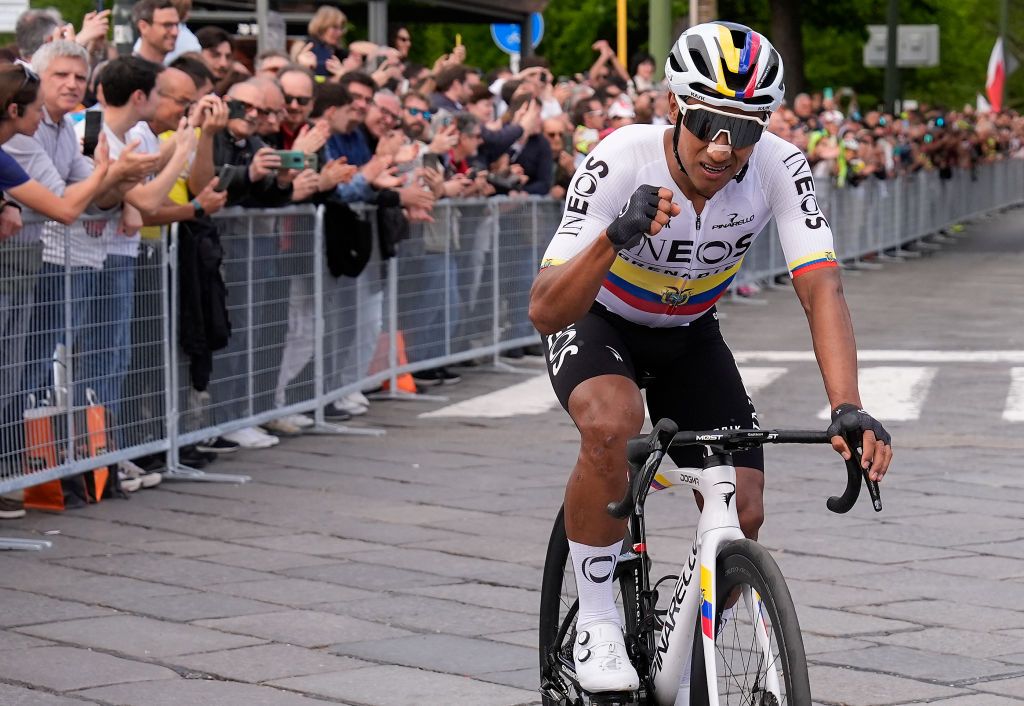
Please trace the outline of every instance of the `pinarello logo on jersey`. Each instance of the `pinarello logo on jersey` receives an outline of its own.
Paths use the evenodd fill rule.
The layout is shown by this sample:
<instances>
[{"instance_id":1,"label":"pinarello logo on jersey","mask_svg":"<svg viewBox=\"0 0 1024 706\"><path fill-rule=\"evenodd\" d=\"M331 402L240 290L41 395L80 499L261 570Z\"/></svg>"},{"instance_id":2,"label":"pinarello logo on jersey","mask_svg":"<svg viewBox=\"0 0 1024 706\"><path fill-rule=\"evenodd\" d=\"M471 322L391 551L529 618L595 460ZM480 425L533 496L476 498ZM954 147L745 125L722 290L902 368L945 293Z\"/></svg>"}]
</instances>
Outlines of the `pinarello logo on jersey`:
<instances>
[{"instance_id":1,"label":"pinarello logo on jersey","mask_svg":"<svg viewBox=\"0 0 1024 706\"><path fill-rule=\"evenodd\" d=\"M741 219L740 218L738 213L729 213L730 219L728 222L713 225L712 230L744 225L752 222L755 217L753 213L748 217Z\"/></svg>"}]
</instances>

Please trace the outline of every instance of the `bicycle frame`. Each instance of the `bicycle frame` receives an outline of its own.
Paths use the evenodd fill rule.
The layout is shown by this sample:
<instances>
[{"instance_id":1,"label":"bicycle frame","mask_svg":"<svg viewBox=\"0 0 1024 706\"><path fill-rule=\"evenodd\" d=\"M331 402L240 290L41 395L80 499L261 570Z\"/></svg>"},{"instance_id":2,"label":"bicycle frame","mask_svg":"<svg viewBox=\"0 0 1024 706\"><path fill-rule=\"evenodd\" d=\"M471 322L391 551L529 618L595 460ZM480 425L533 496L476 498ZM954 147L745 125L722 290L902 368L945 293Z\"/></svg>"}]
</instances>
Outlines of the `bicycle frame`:
<instances>
[{"instance_id":1,"label":"bicycle frame","mask_svg":"<svg viewBox=\"0 0 1024 706\"><path fill-rule=\"evenodd\" d=\"M673 706L682 695L682 703L689 704L688 688L685 692L680 688L681 673L689 664L693 649L693 626L700 615L709 703L718 704L716 656L714 641L716 606L719 599L715 594L715 569L720 548L727 542L743 538L734 499L736 492L735 466L722 463L704 468L681 468L658 470L649 490L656 491L675 486L685 486L700 493L704 501L695 536L688 559L681 569L663 625L654 647L655 651L651 669L655 702L660 706ZM742 595L742 600L750 610L753 623L765 627L760 617L760 597L755 595ZM769 635L764 628L757 634L767 665L774 664ZM782 698L776 669L768 669L766 688L777 697ZM646 548L642 539L640 546L634 548L645 554ZM640 528L642 534L642 511L638 511ZM729 461L729 456L717 456L719 461Z\"/></svg>"}]
</instances>

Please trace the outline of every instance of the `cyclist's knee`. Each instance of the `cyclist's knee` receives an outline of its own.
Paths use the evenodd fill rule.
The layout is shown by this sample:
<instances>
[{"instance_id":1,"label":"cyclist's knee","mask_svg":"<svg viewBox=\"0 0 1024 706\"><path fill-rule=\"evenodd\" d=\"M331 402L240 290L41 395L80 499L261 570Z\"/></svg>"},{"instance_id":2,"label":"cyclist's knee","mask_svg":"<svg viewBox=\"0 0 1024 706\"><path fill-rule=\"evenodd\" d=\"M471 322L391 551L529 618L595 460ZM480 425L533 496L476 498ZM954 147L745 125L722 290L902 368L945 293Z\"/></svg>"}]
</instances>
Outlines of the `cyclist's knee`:
<instances>
[{"instance_id":1,"label":"cyclist's knee","mask_svg":"<svg viewBox=\"0 0 1024 706\"><path fill-rule=\"evenodd\" d=\"M580 431L581 439L581 460L604 470L619 472L625 468L625 445L628 440L640 432L644 419L642 401L638 392L633 400L630 395L612 395L603 399L597 396L576 400L573 417Z\"/></svg>"},{"instance_id":2,"label":"cyclist's knee","mask_svg":"<svg viewBox=\"0 0 1024 706\"><path fill-rule=\"evenodd\" d=\"M742 467L737 469L737 510L741 530L746 537L756 539L764 520L763 490L764 484L763 471Z\"/></svg>"},{"instance_id":3,"label":"cyclist's knee","mask_svg":"<svg viewBox=\"0 0 1024 706\"><path fill-rule=\"evenodd\" d=\"M739 521L741 530L745 537L756 539L759 531L764 521L764 511L762 502L757 502L739 506Z\"/></svg>"}]
</instances>

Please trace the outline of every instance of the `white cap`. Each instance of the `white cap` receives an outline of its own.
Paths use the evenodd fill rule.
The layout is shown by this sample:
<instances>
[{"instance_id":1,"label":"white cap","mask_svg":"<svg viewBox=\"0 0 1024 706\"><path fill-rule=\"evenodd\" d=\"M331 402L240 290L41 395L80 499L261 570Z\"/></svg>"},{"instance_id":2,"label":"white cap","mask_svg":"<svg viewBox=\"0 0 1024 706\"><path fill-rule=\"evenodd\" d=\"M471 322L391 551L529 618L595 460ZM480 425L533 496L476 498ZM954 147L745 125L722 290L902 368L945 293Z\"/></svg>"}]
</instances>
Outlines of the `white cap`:
<instances>
[{"instance_id":1,"label":"white cap","mask_svg":"<svg viewBox=\"0 0 1024 706\"><path fill-rule=\"evenodd\" d=\"M613 102L608 111L608 119L623 118L634 118L636 117L632 102L626 96L620 96Z\"/></svg>"}]
</instances>

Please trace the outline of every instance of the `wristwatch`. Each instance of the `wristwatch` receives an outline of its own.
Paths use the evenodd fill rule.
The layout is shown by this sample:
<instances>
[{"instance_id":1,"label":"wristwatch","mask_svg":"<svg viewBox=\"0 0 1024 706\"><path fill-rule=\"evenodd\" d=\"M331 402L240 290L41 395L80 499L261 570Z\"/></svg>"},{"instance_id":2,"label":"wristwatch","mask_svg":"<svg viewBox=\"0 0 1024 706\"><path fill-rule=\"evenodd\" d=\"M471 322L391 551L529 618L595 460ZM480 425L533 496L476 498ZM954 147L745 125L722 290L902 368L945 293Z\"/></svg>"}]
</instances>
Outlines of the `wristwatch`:
<instances>
[{"instance_id":1,"label":"wristwatch","mask_svg":"<svg viewBox=\"0 0 1024 706\"><path fill-rule=\"evenodd\" d=\"M190 202L194 209L194 218L199 218L205 215L205 211L200 203L197 198L193 198Z\"/></svg>"}]
</instances>

